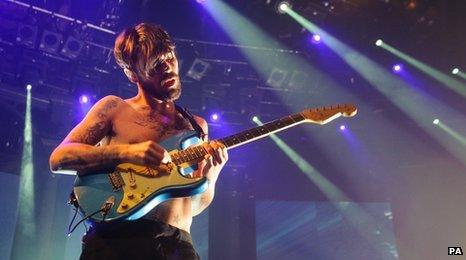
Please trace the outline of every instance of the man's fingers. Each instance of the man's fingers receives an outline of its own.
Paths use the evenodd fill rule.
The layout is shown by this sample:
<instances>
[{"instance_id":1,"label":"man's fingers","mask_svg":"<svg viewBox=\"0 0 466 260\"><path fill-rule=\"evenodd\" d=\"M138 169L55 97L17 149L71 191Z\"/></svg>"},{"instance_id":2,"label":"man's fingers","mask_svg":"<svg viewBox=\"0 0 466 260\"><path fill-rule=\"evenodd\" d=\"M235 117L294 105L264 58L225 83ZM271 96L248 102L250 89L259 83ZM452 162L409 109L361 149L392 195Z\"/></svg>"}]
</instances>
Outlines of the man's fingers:
<instances>
[{"instance_id":1,"label":"man's fingers","mask_svg":"<svg viewBox=\"0 0 466 260\"><path fill-rule=\"evenodd\" d=\"M169 154L165 149L163 155L161 162L162 164L166 164L171 162L171 156Z\"/></svg>"},{"instance_id":2,"label":"man's fingers","mask_svg":"<svg viewBox=\"0 0 466 260\"><path fill-rule=\"evenodd\" d=\"M228 160L228 156L226 152L226 148L224 144L220 142L216 141L212 141L210 144L210 148L211 148L210 152L214 158L214 165L220 164L225 162Z\"/></svg>"},{"instance_id":3,"label":"man's fingers","mask_svg":"<svg viewBox=\"0 0 466 260\"><path fill-rule=\"evenodd\" d=\"M206 163L206 168L208 168L214 165L213 158L213 157L214 156L210 155L205 156L208 158L205 159Z\"/></svg>"},{"instance_id":4,"label":"man's fingers","mask_svg":"<svg viewBox=\"0 0 466 260\"><path fill-rule=\"evenodd\" d=\"M224 162L228 161L228 153L226 147L224 146L223 148L222 146L221 153L223 161Z\"/></svg>"}]
</instances>

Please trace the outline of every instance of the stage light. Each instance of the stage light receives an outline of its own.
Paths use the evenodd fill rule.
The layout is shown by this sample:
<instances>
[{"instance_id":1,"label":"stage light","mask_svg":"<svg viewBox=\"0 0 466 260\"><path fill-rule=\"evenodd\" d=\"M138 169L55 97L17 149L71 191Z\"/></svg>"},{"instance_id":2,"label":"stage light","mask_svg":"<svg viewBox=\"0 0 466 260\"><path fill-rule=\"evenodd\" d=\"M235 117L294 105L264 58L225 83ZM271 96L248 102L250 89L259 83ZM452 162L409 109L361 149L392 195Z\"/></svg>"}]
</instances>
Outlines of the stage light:
<instances>
[{"instance_id":1,"label":"stage light","mask_svg":"<svg viewBox=\"0 0 466 260\"><path fill-rule=\"evenodd\" d=\"M288 10L291 9L291 4L289 2L285 1L281 2L280 2L278 6L278 12L280 13L284 13Z\"/></svg>"},{"instance_id":2,"label":"stage light","mask_svg":"<svg viewBox=\"0 0 466 260\"><path fill-rule=\"evenodd\" d=\"M457 141L460 145L460 151L463 151L464 146L466 146L466 137L463 132L458 131L458 130L451 127L442 122L441 123L439 119L435 119L433 122L437 127L445 132L448 136Z\"/></svg>"},{"instance_id":3,"label":"stage light","mask_svg":"<svg viewBox=\"0 0 466 260\"><path fill-rule=\"evenodd\" d=\"M298 70L294 70L287 85L289 89L301 89L305 88L309 81L309 76L306 72Z\"/></svg>"},{"instance_id":4,"label":"stage light","mask_svg":"<svg viewBox=\"0 0 466 260\"><path fill-rule=\"evenodd\" d=\"M340 125L339 129L342 131L346 130L346 126L344 125Z\"/></svg>"},{"instance_id":5,"label":"stage light","mask_svg":"<svg viewBox=\"0 0 466 260\"><path fill-rule=\"evenodd\" d=\"M81 95L79 98L79 103L82 104L87 104L89 101L89 97L85 95Z\"/></svg>"},{"instance_id":6,"label":"stage light","mask_svg":"<svg viewBox=\"0 0 466 260\"><path fill-rule=\"evenodd\" d=\"M458 68L454 68L451 72L453 74L458 74L459 73L459 69Z\"/></svg>"},{"instance_id":7,"label":"stage light","mask_svg":"<svg viewBox=\"0 0 466 260\"><path fill-rule=\"evenodd\" d=\"M80 54L84 46L84 43L76 38L69 36L63 46L62 51L61 49L61 54L71 59L76 59Z\"/></svg>"},{"instance_id":8,"label":"stage light","mask_svg":"<svg viewBox=\"0 0 466 260\"><path fill-rule=\"evenodd\" d=\"M210 116L212 122L213 121L217 121L219 119L219 115L216 113L214 113Z\"/></svg>"},{"instance_id":9,"label":"stage light","mask_svg":"<svg viewBox=\"0 0 466 260\"><path fill-rule=\"evenodd\" d=\"M386 43L385 43L380 47L394 55L403 60L403 62L407 63L418 69L441 83L443 86L447 87L461 95L466 97L466 89L464 86L463 82L457 80L448 75L443 72L420 61L409 55L404 53L392 46ZM457 75L462 78L466 79L466 75L462 75L462 73L459 69Z\"/></svg>"},{"instance_id":10,"label":"stage light","mask_svg":"<svg viewBox=\"0 0 466 260\"><path fill-rule=\"evenodd\" d=\"M63 36L60 34L46 30L42 33L42 36L41 41L39 45L39 49L52 53L54 53L58 52L60 45L61 45Z\"/></svg>"},{"instance_id":11,"label":"stage light","mask_svg":"<svg viewBox=\"0 0 466 260\"><path fill-rule=\"evenodd\" d=\"M402 65L400 64L394 64L392 68L393 72L397 73L402 71Z\"/></svg>"},{"instance_id":12,"label":"stage light","mask_svg":"<svg viewBox=\"0 0 466 260\"><path fill-rule=\"evenodd\" d=\"M26 88L27 90L31 90L32 89L32 85L31 84L27 84Z\"/></svg>"},{"instance_id":13,"label":"stage light","mask_svg":"<svg viewBox=\"0 0 466 260\"><path fill-rule=\"evenodd\" d=\"M29 48L35 48L36 44L37 36L38 32L38 28L39 27L25 24L19 24L17 33L16 40L19 44L23 45Z\"/></svg>"},{"instance_id":14,"label":"stage light","mask_svg":"<svg viewBox=\"0 0 466 260\"><path fill-rule=\"evenodd\" d=\"M440 122L440 120L438 119L434 119L433 122L433 124L438 125Z\"/></svg>"},{"instance_id":15,"label":"stage light","mask_svg":"<svg viewBox=\"0 0 466 260\"><path fill-rule=\"evenodd\" d=\"M21 165L21 171L19 179L18 211L17 222L17 229L19 226L20 236L26 238L26 239L34 237L36 229L34 216L35 204L34 181L33 147L33 136L31 110L32 110L31 101L32 97L30 91L28 91L26 97L26 105L24 126L23 139L23 147ZM27 88L32 87L29 83ZM19 239L23 238L18 237Z\"/></svg>"},{"instance_id":16,"label":"stage light","mask_svg":"<svg viewBox=\"0 0 466 260\"><path fill-rule=\"evenodd\" d=\"M457 114L457 112L434 99L434 98L414 90L411 85L406 83L403 79L394 76L388 71L380 66L375 62L324 31L319 27L291 9L286 12L311 33L317 33L325 39L325 45L339 56L353 69L358 73L382 94L388 98L392 103L418 124L423 126L423 129L461 162L466 164L466 159L463 151L459 151L456 146L452 144L436 129L427 125L433 120L426 115L418 112L424 110L429 110L436 106L443 109L451 114ZM453 90L466 97L466 90L461 82L452 78L429 66L424 64L405 54L397 50L388 44L380 41L380 48L388 51L409 64L417 68L426 73ZM443 126L442 121L438 126ZM461 70L458 74L460 76Z\"/></svg>"},{"instance_id":17,"label":"stage light","mask_svg":"<svg viewBox=\"0 0 466 260\"><path fill-rule=\"evenodd\" d=\"M288 75L288 71L280 68L274 67L270 73L268 78L266 82L267 85L273 87L278 88L282 87L283 84Z\"/></svg>"},{"instance_id":18,"label":"stage light","mask_svg":"<svg viewBox=\"0 0 466 260\"><path fill-rule=\"evenodd\" d=\"M321 42L321 36L317 34L313 34L312 39L311 37L311 42L317 44Z\"/></svg>"},{"instance_id":19,"label":"stage light","mask_svg":"<svg viewBox=\"0 0 466 260\"><path fill-rule=\"evenodd\" d=\"M380 39L378 39L375 43L376 46L381 46L383 43L384 42Z\"/></svg>"},{"instance_id":20,"label":"stage light","mask_svg":"<svg viewBox=\"0 0 466 260\"><path fill-rule=\"evenodd\" d=\"M253 116L252 119L253 122L258 122L259 120L258 116Z\"/></svg>"},{"instance_id":21,"label":"stage light","mask_svg":"<svg viewBox=\"0 0 466 260\"><path fill-rule=\"evenodd\" d=\"M210 68L210 63L207 62L197 58L193 61L193 63L187 73L187 76L197 81L200 81L207 73Z\"/></svg>"}]
</instances>

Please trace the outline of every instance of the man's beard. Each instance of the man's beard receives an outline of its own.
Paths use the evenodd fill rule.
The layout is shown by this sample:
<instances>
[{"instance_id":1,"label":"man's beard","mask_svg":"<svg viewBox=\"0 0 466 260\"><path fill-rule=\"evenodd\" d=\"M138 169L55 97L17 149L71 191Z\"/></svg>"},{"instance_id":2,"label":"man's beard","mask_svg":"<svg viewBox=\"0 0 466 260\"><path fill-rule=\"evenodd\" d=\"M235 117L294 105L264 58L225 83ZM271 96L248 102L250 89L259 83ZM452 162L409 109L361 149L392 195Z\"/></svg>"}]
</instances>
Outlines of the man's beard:
<instances>
[{"instance_id":1,"label":"man's beard","mask_svg":"<svg viewBox=\"0 0 466 260\"><path fill-rule=\"evenodd\" d=\"M181 93L181 89L180 84L174 88L172 88L164 89L158 93L154 93L157 95L156 98L165 102L174 101L178 99L180 97Z\"/></svg>"},{"instance_id":2,"label":"man's beard","mask_svg":"<svg viewBox=\"0 0 466 260\"><path fill-rule=\"evenodd\" d=\"M144 86L145 89L155 98L164 102L174 101L178 99L181 95L181 85L178 79L175 84L176 84L176 86L167 88L163 86L160 86L160 89L156 90L155 91L154 87L149 84Z\"/></svg>"}]
</instances>

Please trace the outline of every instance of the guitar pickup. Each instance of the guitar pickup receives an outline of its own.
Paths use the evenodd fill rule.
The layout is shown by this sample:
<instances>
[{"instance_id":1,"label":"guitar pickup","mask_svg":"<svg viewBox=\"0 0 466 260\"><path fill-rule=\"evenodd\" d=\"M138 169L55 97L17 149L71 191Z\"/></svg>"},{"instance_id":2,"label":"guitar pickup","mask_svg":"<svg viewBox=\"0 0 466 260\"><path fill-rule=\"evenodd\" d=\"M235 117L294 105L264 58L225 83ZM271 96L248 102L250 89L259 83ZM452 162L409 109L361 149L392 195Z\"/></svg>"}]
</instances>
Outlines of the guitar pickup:
<instances>
[{"instance_id":1,"label":"guitar pickup","mask_svg":"<svg viewBox=\"0 0 466 260\"><path fill-rule=\"evenodd\" d=\"M125 183L122 177L118 171L118 170L115 171L109 174L108 175L111 186L112 184L112 189L113 191L117 191L121 190L121 189Z\"/></svg>"}]
</instances>

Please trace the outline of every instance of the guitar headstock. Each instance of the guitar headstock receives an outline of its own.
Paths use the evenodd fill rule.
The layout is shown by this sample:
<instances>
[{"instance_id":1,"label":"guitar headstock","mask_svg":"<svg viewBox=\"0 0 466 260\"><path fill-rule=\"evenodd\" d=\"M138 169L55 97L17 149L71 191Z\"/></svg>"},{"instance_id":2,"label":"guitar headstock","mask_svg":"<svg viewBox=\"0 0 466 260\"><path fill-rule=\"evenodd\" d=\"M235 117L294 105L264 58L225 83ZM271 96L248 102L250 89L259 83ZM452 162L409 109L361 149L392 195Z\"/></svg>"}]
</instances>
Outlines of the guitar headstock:
<instances>
[{"instance_id":1,"label":"guitar headstock","mask_svg":"<svg viewBox=\"0 0 466 260\"><path fill-rule=\"evenodd\" d=\"M337 104L339 105L309 109L302 111L301 113L306 119L312 123L320 124L322 125L327 123L341 116L347 117L351 117L357 114L357 109L355 105L351 104Z\"/></svg>"}]
</instances>

